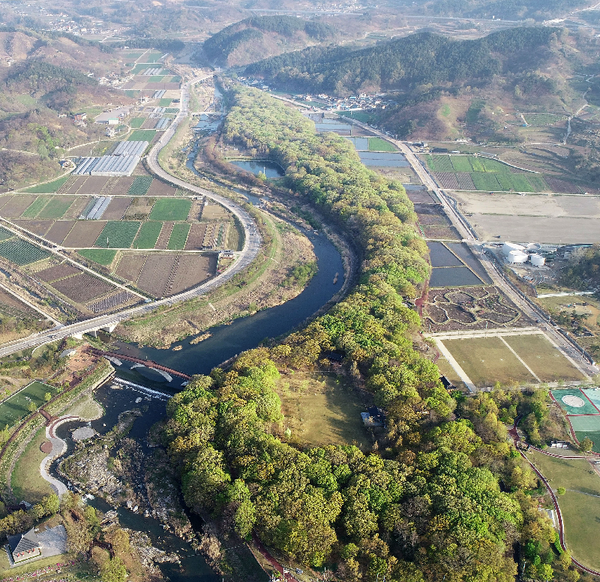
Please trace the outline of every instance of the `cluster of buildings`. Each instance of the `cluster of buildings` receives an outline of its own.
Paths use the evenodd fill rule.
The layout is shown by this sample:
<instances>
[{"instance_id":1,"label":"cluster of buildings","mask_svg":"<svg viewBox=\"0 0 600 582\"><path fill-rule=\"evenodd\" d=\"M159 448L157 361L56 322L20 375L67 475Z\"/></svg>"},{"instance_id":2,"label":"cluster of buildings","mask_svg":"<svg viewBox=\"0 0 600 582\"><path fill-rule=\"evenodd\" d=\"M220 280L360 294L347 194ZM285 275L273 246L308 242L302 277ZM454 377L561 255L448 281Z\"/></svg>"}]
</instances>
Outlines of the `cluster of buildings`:
<instances>
[{"instance_id":1,"label":"cluster of buildings","mask_svg":"<svg viewBox=\"0 0 600 582\"><path fill-rule=\"evenodd\" d=\"M150 143L146 141L123 141L118 143L112 154L98 157L87 157L81 158L73 174L78 175L105 176L131 176L146 149Z\"/></svg>"}]
</instances>

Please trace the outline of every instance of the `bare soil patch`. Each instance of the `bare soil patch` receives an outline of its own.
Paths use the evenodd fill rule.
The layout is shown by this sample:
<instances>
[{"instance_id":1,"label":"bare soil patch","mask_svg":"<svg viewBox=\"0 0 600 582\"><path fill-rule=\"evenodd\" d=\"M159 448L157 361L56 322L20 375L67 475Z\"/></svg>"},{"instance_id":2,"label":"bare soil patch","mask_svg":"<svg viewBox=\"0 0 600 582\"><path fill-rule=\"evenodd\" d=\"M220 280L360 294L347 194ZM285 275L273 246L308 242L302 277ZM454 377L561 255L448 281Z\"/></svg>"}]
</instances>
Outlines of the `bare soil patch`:
<instances>
[{"instance_id":1,"label":"bare soil patch","mask_svg":"<svg viewBox=\"0 0 600 582\"><path fill-rule=\"evenodd\" d=\"M199 199L193 199L189 214L188 215L188 221L198 221L201 219L202 215L203 204L203 200Z\"/></svg>"},{"instance_id":2,"label":"bare soil patch","mask_svg":"<svg viewBox=\"0 0 600 582\"><path fill-rule=\"evenodd\" d=\"M66 221L56 221L48 231L45 236L45 238L56 244L62 244L62 243L76 223L75 221Z\"/></svg>"},{"instance_id":3,"label":"bare soil patch","mask_svg":"<svg viewBox=\"0 0 600 582\"><path fill-rule=\"evenodd\" d=\"M157 179L155 179L152 183L146 194L148 196L175 196L177 192L177 189Z\"/></svg>"},{"instance_id":4,"label":"bare soil patch","mask_svg":"<svg viewBox=\"0 0 600 582\"><path fill-rule=\"evenodd\" d=\"M78 219L86 207L90 200L90 196L82 196L77 198L69 208L62 218L65 220Z\"/></svg>"},{"instance_id":5,"label":"bare soil patch","mask_svg":"<svg viewBox=\"0 0 600 582\"><path fill-rule=\"evenodd\" d=\"M415 204L437 204L432 198L429 193L425 190L407 190L406 193L409 199Z\"/></svg>"},{"instance_id":6,"label":"bare soil patch","mask_svg":"<svg viewBox=\"0 0 600 582\"><path fill-rule=\"evenodd\" d=\"M202 220L222 220L230 218L230 213L223 207L219 205L215 204L208 204L204 206L202 214Z\"/></svg>"},{"instance_id":7,"label":"bare soil patch","mask_svg":"<svg viewBox=\"0 0 600 582\"><path fill-rule=\"evenodd\" d=\"M191 225L190 232L189 232L185 247L185 250L201 250L203 246L203 243L207 226L205 223L196 223Z\"/></svg>"},{"instance_id":8,"label":"bare soil patch","mask_svg":"<svg viewBox=\"0 0 600 582\"><path fill-rule=\"evenodd\" d=\"M154 118L147 118L144 122L141 127L141 129L154 129L158 122L158 119Z\"/></svg>"},{"instance_id":9,"label":"bare soil patch","mask_svg":"<svg viewBox=\"0 0 600 582\"><path fill-rule=\"evenodd\" d=\"M59 193L64 194L76 194L83 183L86 181L87 177L85 176L73 176L59 189Z\"/></svg>"},{"instance_id":10,"label":"bare soil patch","mask_svg":"<svg viewBox=\"0 0 600 582\"><path fill-rule=\"evenodd\" d=\"M137 286L140 289L157 297L161 297L165 295L165 291L169 282L169 278L177 259L177 255L173 254L151 254L148 257L138 279Z\"/></svg>"},{"instance_id":11,"label":"bare soil patch","mask_svg":"<svg viewBox=\"0 0 600 582\"><path fill-rule=\"evenodd\" d=\"M16 195L5 204L1 209L2 216L8 218L18 218L33 202L38 196L22 195Z\"/></svg>"},{"instance_id":12,"label":"bare soil patch","mask_svg":"<svg viewBox=\"0 0 600 582\"><path fill-rule=\"evenodd\" d=\"M169 294L176 294L195 286L206 280L215 274L217 260L215 255L182 255L174 275L172 284L169 290Z\"/></svg>"},{"instance_id":13,"label":"bare soil patch","mask_svg":"<svg viewBox=\"0 0 600 582\"><path fill-rule=\"evenodd\" d=\"M7 306L20 312L24 314L31 315L36 315L37 312L11 294L7 292L0 288L0 303L5 306Z\"/></svg>"},{"instance_id":14,"label":"bare soil patch","mask_svg":"<svg viewBox=\"0 0 600 582\"><path fill-rule=\"evenodd\" d=\"M160 234L155 245L155 249L166 249L171 235L172 229L173 231L174 222L164 222L163 226Z\"/></svg>"},{"instance_id":15,"label":"bare soil patch","mask_svg":"<svg viewBox=\"0 0 600 582\"><path fill-rule=\"evenodd\" d=\"M126 195L133 182L135 178L134 176L126 177L114 178L106 185L105 195Z\"/></svg>"},{"instance_id":16,"label":"bare soil patch","mask_svg":"<svg viewBox=\"0 0 600 582\"><path fill-rule=\"evenodd\" d=\"M110 179L109 177L101 176L90 176L80 188L78 192L80 194L100 194Z\"/></svg>"},{"instance_id":17,"label":"bare soil patch","mask_svg":"<svg viewBox=\"0 0 600 582\"><path fill-rule=\"evenodd\" d=\"M106 281L99 279L87 273L82 274L55 282L53 287L70 299L78 303L83 303L110 292L114 287Z\"/></svg>"},{"instance_id":18,"label":"bare soil patch","mask_svg":"<svg viewBox=\"0 0 600 582\"><path fill-rule=\"evenodd\" d=\"M147 219L151 211L155 201L155 198L145 197L134 197L124 214L124 219L143 220Z\"/></svg>"},{"instance_id":19,"label":"bare soil patch","mask_svg":"<svg viewBox=\"0 0 600 582\"><path fill-rule=\"evenodd\" d=\"M135 283L136 282L149 254L123 254L115 271L118 276Z\"/></svg>"},{"instance_id":20,"label":"bare soil patch","mask_svg":"<svg viewBox=\"0 0 600 582\"><path fill-rule=\"evenodd\" d=\"M43 236L47 232L49 228L52 224L52 221L44 220L15 220L15 224L39 236Z\"/></svg>"},{"instance_id":21,"label":"bare soil patch","mask_svg":"<svg viewBox=\"0 0 600 582\"><path fill-rule=\"evenodd\" d=\"M113 198L103 215L102 218L106 220L120 220L123 216L130 204L131 204L132 198L122 198Z\"/></svg>"},{"instance_id":22,"label":"bare soil patch","mask_svg":"<svg viewBox=\"0 0 600 582\"><path fill-rule=\"evenodd\" d=\"M106 224L104 221L83 221L75 223L75 224L64 241L63 242L64 246L75 248L79 248L92 247Z\"/></svg>"},{"instance_id":23,"label":"bare soil patch","mask_svg":"<svg viewBox=\"0 0 600 582\"><path fill-rule=\"evenodd\" d=\"M68 263L64 263L43 270L36 273L36 276L46 282L53 282L81 272L81 270Z\"/></svg>"},{"instance_id":24,"label":"bare soil patch","mask_svg":"<svg viewBox=\"0 0 600 582\"><path fill-rule=\"evenodd\" d=\"M126 291L121 290L116 293L109 296L88 304L86 307L94 313L100 313L114 310L122 307L128 303L132 303L139 298Z\"/></svg>"}]
</instances>

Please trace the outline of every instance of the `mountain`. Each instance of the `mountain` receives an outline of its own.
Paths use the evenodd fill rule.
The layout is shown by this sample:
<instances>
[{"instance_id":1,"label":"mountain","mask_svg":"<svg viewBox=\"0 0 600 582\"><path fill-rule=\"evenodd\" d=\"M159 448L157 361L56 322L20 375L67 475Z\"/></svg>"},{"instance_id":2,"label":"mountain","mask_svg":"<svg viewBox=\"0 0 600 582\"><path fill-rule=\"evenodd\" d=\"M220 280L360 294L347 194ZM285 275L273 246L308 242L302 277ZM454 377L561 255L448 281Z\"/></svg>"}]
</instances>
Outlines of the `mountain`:
<instances>
[{"instance_id":1,"label":"mountain","mask_svg":"<svg viewBox=\"0 0 600 582\"><path fill-rule=\"evenodd\" d=\"M222 66L244 65L265 57L265 55L275 55L312 44L330 39L334 36L334 30L329 26L316 21L308 21L290 16L264 16L248 18L229 26L207 39L203 45L204 51L210 60Z\"/></svg>"}]
</instances>

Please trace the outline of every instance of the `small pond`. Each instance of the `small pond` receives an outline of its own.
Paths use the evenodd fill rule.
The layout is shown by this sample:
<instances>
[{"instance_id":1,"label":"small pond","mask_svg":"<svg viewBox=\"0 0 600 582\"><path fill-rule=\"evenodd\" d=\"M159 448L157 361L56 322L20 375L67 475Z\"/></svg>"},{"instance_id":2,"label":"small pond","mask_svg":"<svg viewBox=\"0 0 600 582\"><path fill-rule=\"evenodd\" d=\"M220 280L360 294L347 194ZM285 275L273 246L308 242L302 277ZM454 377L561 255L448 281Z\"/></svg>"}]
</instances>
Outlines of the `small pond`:
<instances>
[{"instance_id":1,"label":"small pond","mask_svg":"<svg viewBox=\"0 0 600 582\"><path fill-rule=\"evenodd\" d=\"M482 281L469 269L466 267L433 267L430 282L430 287L434 288L451 287L468 286L481 285Z\"/></svg>"},{"instance_id":2,"label":"small pond","mask_svg":"<svg viewBox=\"0 0 600 582\"><path fill-rule=\"evenodd\" d=\"M284 171L279 165L273 162L265 161L251 161L248 160L244 161L230 161L229 163L239 168L257 175L262 172L268 178L276 178L284 176Z\"/></svg>"},{"instance_id":3,"label":"small pond","mask_svg":"<svg viewBox=\"0 0 600 582\"><path fill-rule=\"evenodd\" d=\"M427 245L430 251L430 258L432 267L456 267L463 266L463 263L450 251L442 243L436 242L428 242Z\"/></svg>"},{"instance_id":4,"label":"small pond","mask_svg":"<svg viewBox=\"0 0 600 582\"><path fill-rule=\"evenodd\" d=\"M387 152L379 152L359 151L360 158L363 164L369 167L410 167L405 157L401 153Z\"/></svg>"}]
</instances>

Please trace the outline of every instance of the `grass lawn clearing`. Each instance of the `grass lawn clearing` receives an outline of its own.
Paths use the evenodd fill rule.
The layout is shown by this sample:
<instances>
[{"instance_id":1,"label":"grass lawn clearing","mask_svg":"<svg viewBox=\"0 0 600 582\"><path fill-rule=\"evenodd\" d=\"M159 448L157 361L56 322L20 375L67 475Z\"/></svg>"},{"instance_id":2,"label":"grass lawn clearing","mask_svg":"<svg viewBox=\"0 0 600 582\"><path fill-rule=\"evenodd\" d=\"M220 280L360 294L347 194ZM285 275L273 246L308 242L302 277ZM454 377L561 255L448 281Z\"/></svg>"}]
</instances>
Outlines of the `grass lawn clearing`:
<instances>
[{"instance_id":1,"label":"grass lawn clearing","mask_svg":"<svg viewBox=\"0 0 600 582\"><path fill-rule=\"evenodd\" d=\"M44 207L49 201L49 198L41 196L36 198L28 208L22 213L21 218L35 218L38 214Z\"/></svg>"},{"instance_id":2,"label":"grass lawn clearing","mask_svg":"<svg viewBox=\"0 0 600 582\"><path fill-rule=\"evenodd\" d=\"M3 427L7 426L11 427L18 423L24 417L29 414L29 406L32 401L38 407L45 403L44 395L49 392L53 397L56 393L56 389L42 382L34 381L18 392L1 403L0 404L0 426Z\"/></svg>"},{"instance_id":3,"label":"grass lawn clearing","mask_svg":"<svg viewBox=\"0 0 600 582\"><path fill-rule=\"evenodd\" d=\"M137 196L145 195L153 182L153 178L150 176L137 176L129 188L127 193L128 195Z\"/></svg>"},{"instance_id":4,"label":"grass lawn clearing","mask_svg":"<svg viewBox=\"0 0 600 582\"><path fill-rule=\"evenodd\" d=\"M46 495L52 494L53 490L50 484L42 478L38 469L42 461L47 455L40 450L41 443L46 442L45 427L41 427L26 448L17 461L11 476L11 484L15 497L20 500L24 499L33 504L37 503Z\"/></svg>"},{"instance_id":5,"label":"grass lawn clearing","mask_svg":"<svg viewBox=\"0 0 600 582\"><path fill-rule=\"evenodd\" d=\"M526 455L532 460L548 481L553 489L563 487L567 490L565 494L558 497L559 504L563 515L567 545L575 557L586 565L596 569L600 568L600 555L597 551L596 541L600 530L600 478L594 471L588 462L584 460L562 459L553 458L536 452L531 452Z\"/></svg>"},{"instance_id":6,"label":"grass lawn clearing","mask_svg":"<svg viewBox=\"0 0 600 582\"><path fill-rule=\"evenodd\" d=\"M137 221L112 221L107 223L97 240L94 246L105 248L129 248L135 238L141 223Z\"/></svg>"},{"instance_id":7,"label":"grass lawn clearing","mask_svg":"<svg viewBox=\"0 0 600 582\"><path fill-rule=\"evenodd\" d=\"M73 203L75 199L69 197L59 196L51 199L48 203L38 215L38 218L43 219L56 219L61 218L67 211Z\"/></svg>"},{"instance_id":8,"label":"grass lawn clearing","mask_svg":"<svg viewBox=\"0 0 600 582\"><path fill-rule=\"evenodd\" d=\"M472 338L443 340L444 344L476 386L493 386L498 380L503 386L513 381L520 382L535 382L535 380L523 365L502 341L499 337L489 337L487 338Z\"/></svg>"},{"instance_id":9,"label":"grass lawn clearing","mask_svg":"<svg viewBox=\"0 0 600 582\"><path fill-rule=\"evenodd\" d=\"M106 249L83 249L77 252L82 256L101 265L106 266L110 265L113 261L115 257L117 251Z\"/></svg>"},{"instance_id":10,"label":"grass lawn clearing","mask_svg":"<svg viewBox=\"0 0 600 582\"><path fill-rule=\"evenodd\" d=\"M135 240L133 247L137 249L153 249L156 243L164 223L155 221L153 222L145 222L141 227Z\"/></svg>"},{"instance_id":11,"label":"grass lawn clearing","mask_svg":"<svg viewBox=\"0 0 600 582\"><path fill-rule=\"evenodd\" d=\"M150 220L175 221L185 221L189 214L191 208L192 202L190 199L182 199L160 198L154 205L150 214Z\"/></svg>"},{"instance_id":12,"label":"grass lawn clearing","mask_svg":"<svg viewBox=\"0 0 600 582\"><path fill-rule=\"evenodd\" d=\"M139 129L143 124L146 119L147 118L141 117L135 117L137 118L132 118L129 123L130 127L135 129Z\"/></svg>"},{"instance_id":13,"label":"grass lawn clearing","mask_svg":"<svg viewBox=\"0 0 600 582\"><path fill-rule=\"evenodd\" d=\"M367 409L367 405L362 403L357 393L351 388L345 385L343 379L333 374L316 374L297 373L284 376L279 380L279 391L282 402L282 409L285 416L284 425L292 431L292 438L299 438L304 442L317 446L324 446L330 444L355 444L366 451L372 444L359 414Z\"/></svg>"},{"instance_id":14,"label":"grass lawn clearing","mask_svg":"<svg viewBox=\"0 0 600 582\"><path fill-rule=\"evenodd\" d=\"M537 335L508 336L504 337L505 341L518 353L521 358L533 371L538 376L542 382L555 382L562 379L567 380L584 380L583 376L547 338L541 334Z\"/></svg>"},{"instance_id":15,"label":"grass lawn clearing","mask_svg":"<svg viewBox=\"0 0 600 582\"><path fill-rule=\"evenodd\" d=\"M368 138L368 147L369 151L383 151L396 152L397 148L393 144L386 140L378 137L373 138Z\"/></svg>"},{"instance_id":16,"label":"grass lawn clearing","mask_svg":"<svg viewBox=\"0 0 600 582\"><path fill-rule=\"evenodd\" d=\"M170 250L180 250L184 248L186 243L190 228L191 225L188 223L176 223L173 227L169 240L167 248Z\"/></svg>"},{"instance_id":17,"label":"grass lawn clearing","mask_svg":"<svg viewBox=\"0 0 600 582\"><path fill-rule=\"evenodd\" d=\"M133 131L131 135L129 136L128 141L145 141L152 142L156 132L155 130L144 130L138 129Z\"/></svg>"},{"instance_id":18,"label":"grass lawn clearing","mask_svg":"<svg viewBox=\"0 0 600 582\"><path fill-rule=\"evenodd\" d=\"M29 193L53 193L57 192L62 185L71 177L69 173L68 175L62 177L51 182L46 183L37 185L27 189L25 191Z\"/></svg>"}]
</instances>

